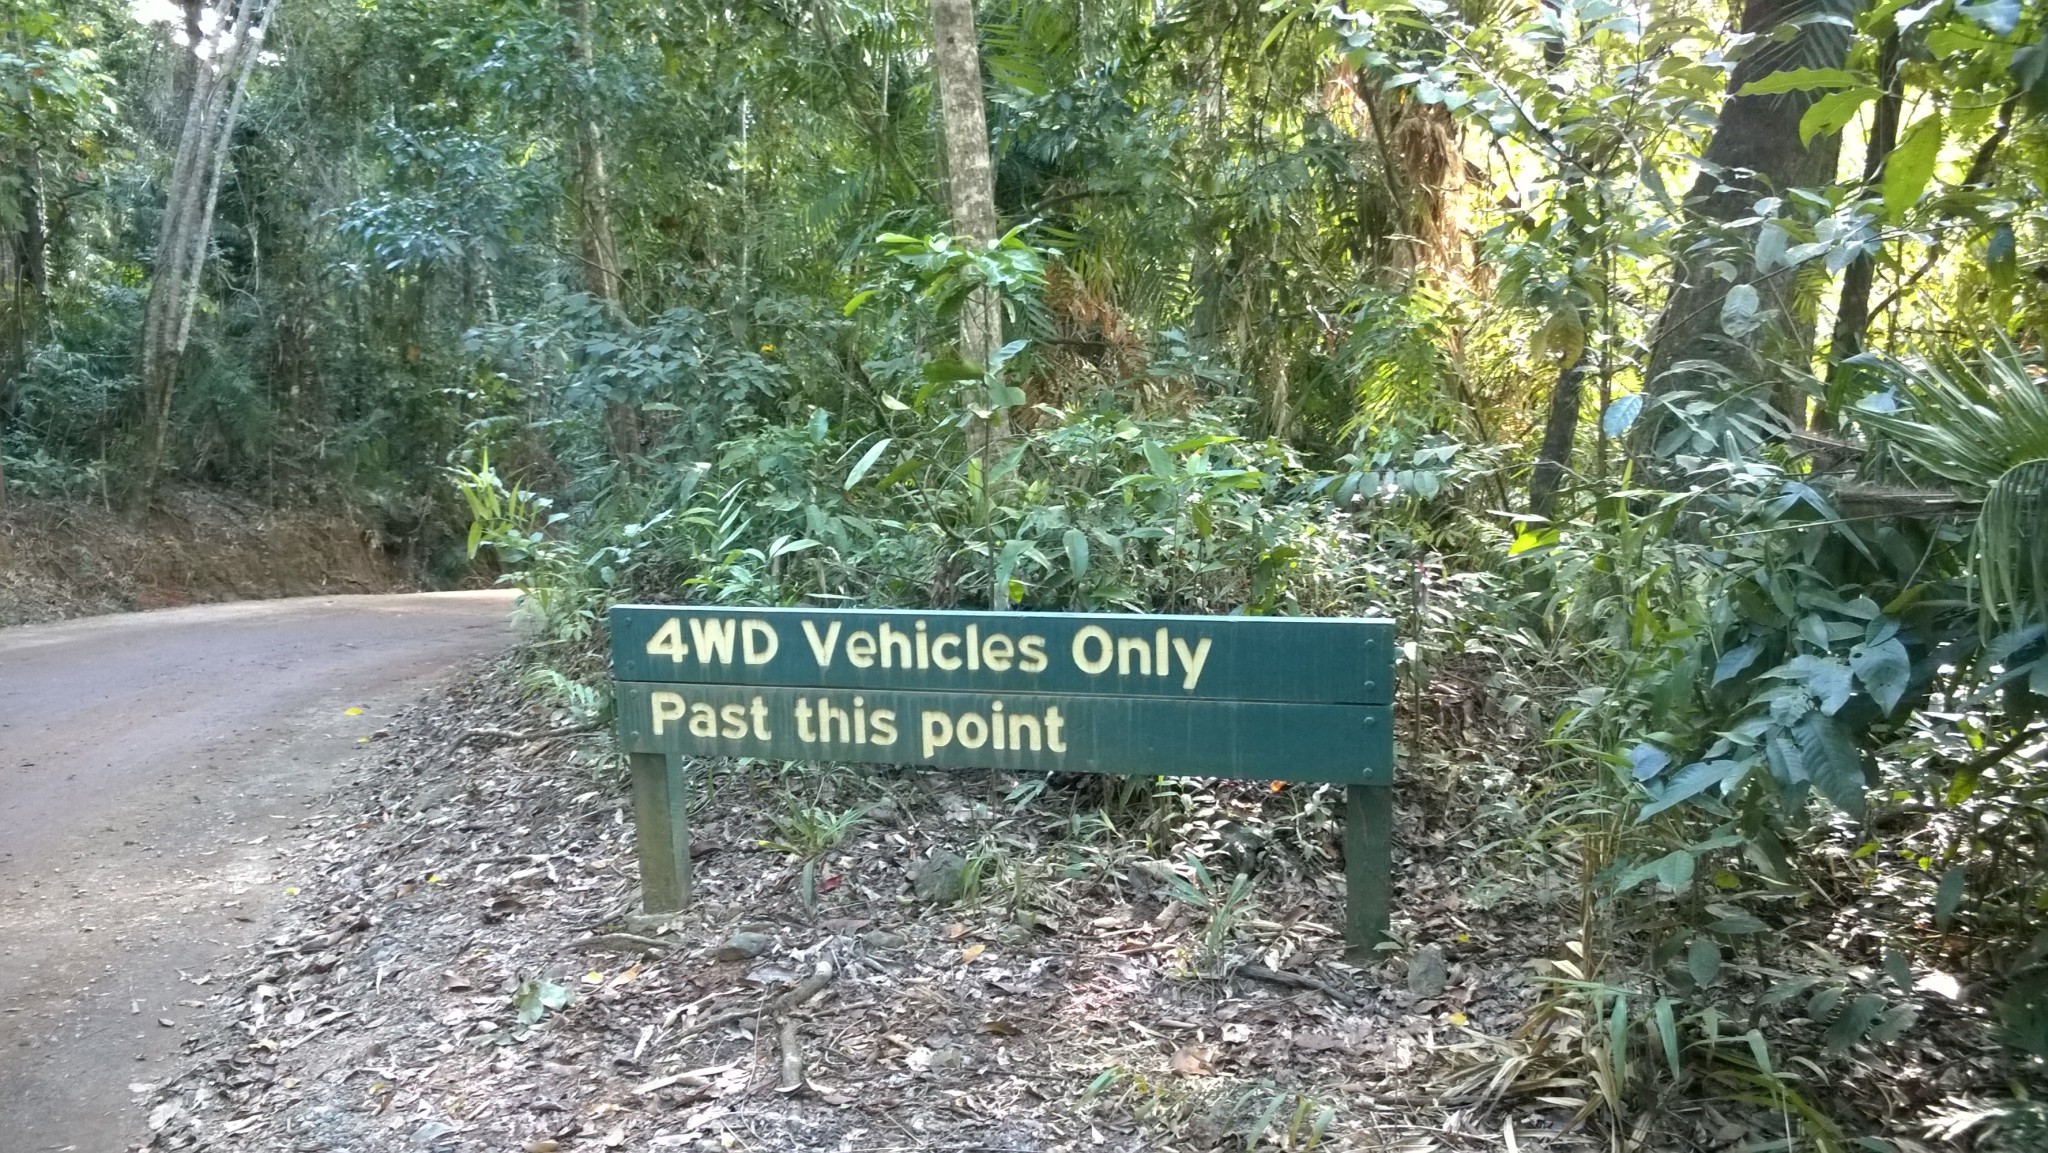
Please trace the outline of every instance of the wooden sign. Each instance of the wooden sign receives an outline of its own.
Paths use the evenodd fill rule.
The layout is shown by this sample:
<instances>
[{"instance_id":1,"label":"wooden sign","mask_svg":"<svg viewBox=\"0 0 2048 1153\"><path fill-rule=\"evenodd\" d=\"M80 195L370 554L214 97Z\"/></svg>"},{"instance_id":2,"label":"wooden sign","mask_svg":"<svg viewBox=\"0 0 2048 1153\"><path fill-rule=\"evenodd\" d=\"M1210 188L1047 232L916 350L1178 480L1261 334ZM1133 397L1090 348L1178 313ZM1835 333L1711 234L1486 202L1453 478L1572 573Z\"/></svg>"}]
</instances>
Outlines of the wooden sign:
<instances>
[{"instance_id":1,"label":"wooden sign","mask_svg":"<svg viewBox=\"0 0 2048 1153\"><path fill-rule=\"evenodd\" d=\"M746 757L1157 776L1186 775L1339 783L1347 786L1347 875L1352 891L1346 936L1356 951L1367 948L1386 927L1392 763L1393 628L1379 620L644 606L619 606L610 618L622 745L633 761L645 904L651 913L681 909L689 899L684 757Z\"/></svg>"}]
</instances>

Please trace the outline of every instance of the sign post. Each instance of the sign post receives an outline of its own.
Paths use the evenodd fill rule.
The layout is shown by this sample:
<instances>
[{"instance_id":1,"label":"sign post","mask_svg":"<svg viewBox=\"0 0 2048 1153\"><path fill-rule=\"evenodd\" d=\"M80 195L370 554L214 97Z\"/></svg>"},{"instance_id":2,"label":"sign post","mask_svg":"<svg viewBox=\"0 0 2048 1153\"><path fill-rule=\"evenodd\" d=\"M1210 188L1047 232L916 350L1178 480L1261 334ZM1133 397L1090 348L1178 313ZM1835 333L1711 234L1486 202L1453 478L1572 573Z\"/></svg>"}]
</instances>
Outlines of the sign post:
<instances>
[{"instance_id":1,"label":"sign post","mask_svg":"<svg viewBox=\"0 0 2048 1153\"><path fill-rule=\"evenodd\" d=\"M644 904L649 913L680 911L691 899L685 757L746 757L1152 776L1207 776L1332 783L1345 785L1346 942L1353 959L1364 959L1387 930L1391 879L1393 625L1383 620L620 605L610 613L621 743L630 760Z\"/></svg>"}]
</instances>

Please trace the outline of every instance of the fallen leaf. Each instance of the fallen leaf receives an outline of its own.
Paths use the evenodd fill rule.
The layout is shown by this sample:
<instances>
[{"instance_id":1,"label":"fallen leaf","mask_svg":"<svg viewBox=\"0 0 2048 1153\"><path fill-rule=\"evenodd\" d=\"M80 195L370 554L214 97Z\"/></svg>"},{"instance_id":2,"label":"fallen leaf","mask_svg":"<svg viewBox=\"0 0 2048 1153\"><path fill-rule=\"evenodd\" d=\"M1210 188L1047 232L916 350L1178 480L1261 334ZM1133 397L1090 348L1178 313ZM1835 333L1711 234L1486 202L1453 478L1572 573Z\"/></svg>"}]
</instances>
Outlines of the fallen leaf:
<instances>
[{"instance_id":1,"label":"fallen leaf","mask_svg":"<svg viewBox=\"0 0 2048 1153\"><path fill-rule=\"evenodd\" d=\"M959 964L964 965L971 964L985 952L986 945L982 943L977 943L963 950Z\"/></svg>"},{"instance_id":2,"label":"fallen leaf","mask_svg":"<svg viewBox=\"0 0 2048 1153\"><path fill-rule=\"evenodd\" d=\"M366 710L361 707L350 707L344 710L344 714L348 716L363 716Z\"/></svg>"},{"instance_id":3,"label":"fallen leaf","mask_svg":"<svg viewBox=\"0 0 2048 1153\"><path fill-rule=\"evenodd\" d=\"M943 935L945 940L950 941L957 940L966 935L970 930L965 924L956 922L948 926Z\"/></svg>"},{"instance_id":4,"label":"fallen leaf","mask_svg":"<svg viewBox=\"0 0 2048 1153\"><path fill-rule=\"evenodd\" d=\"M1455 1027L1462 1027L1468 1024L1469 1019L1466 1014L1459 1012L1452 1012L1448 1017L1448 1022Z\"/></svg>"},{"instance_id":5,"label":"fallen leaf","mask_svg":"<svg viewBox=\"0 0 2048 1153\"><path fill-rule=\"evenodd\" d=\"M1170 1067L1173 1072L1188 1076L1201 1076L1210 1075L1213 1071L1206 1054L1197 1048L1183 1047L1175 1051L1170 1058Z\"/></svg>"},{"instance_id":6,"label":"fallen leaf","mask_svg":"<svg viewBox=\"0 0 2048 1153\"><path fill-rule=\"evenodd\" d=\"M1014 1036L1021 1035L1022 1030L1012 1023L1003 1019L993 1019L983 1023L983 1031L992 1035L1001 1036Z\"/></svg>"}]
</instances>

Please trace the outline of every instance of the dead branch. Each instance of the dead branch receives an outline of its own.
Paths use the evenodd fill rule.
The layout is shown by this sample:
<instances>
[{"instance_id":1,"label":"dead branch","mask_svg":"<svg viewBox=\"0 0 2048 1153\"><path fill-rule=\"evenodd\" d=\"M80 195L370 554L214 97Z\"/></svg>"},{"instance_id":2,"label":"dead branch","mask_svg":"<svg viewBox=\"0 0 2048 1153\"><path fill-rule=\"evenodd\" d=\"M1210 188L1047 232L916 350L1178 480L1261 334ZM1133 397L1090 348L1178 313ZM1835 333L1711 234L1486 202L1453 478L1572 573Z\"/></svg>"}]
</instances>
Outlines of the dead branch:
<instances>
[{"instance_id":1,"label":"dead branch","mask_svg":"<svg viewBox=\"0 0 2048 1153\"><path fill-rule=\"evenodd\" d=\"M804 1086L804 1068L796 1021L792 1019L784 1019L781 1026L779 1041L781 1056L778 1091L791 1094Z\"/></svg>"},{"instance_id":2,"label":"dead branch","mask_svg":"<svg viewBox=\"0 0 2048 1153\"><path fill-rule=\"evenodd\" d=\"M1347 1007L1356 1007L1358 1002L1356 997L1324 980L1306 974L1278 971L1259 964L1245 964L1234 971L1238 975L1278 985L1321 992Z\"/></svg>"}]
</instances>

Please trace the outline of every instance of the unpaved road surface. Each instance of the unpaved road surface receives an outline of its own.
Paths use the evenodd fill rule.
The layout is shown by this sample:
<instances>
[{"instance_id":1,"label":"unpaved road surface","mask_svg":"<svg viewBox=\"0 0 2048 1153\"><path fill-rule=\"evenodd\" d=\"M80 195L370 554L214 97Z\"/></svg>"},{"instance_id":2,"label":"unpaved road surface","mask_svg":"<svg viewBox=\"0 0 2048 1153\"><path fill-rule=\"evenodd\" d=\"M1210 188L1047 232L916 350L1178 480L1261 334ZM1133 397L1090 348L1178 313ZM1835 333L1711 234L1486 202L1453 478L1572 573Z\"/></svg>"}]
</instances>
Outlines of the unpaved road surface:
<instances>
[{"instance_id":1,"label":"unpaved road surface","mask_svg":"<svg viewBox=\"0 0 2048 1153\"><path fill-rule=\"evenodd\" d=\"M207 975L253 942L283 890L276 844L325 790L334 766L362 750L391 713L461 666L500 650L510 639L508 593L482 593L310 598L208 606L0 630L0 1115L7 1149L120 1153L143 1135L137 1095L172 1072L187 1022L212 989Z\"/></svg>"}]
</instances>

